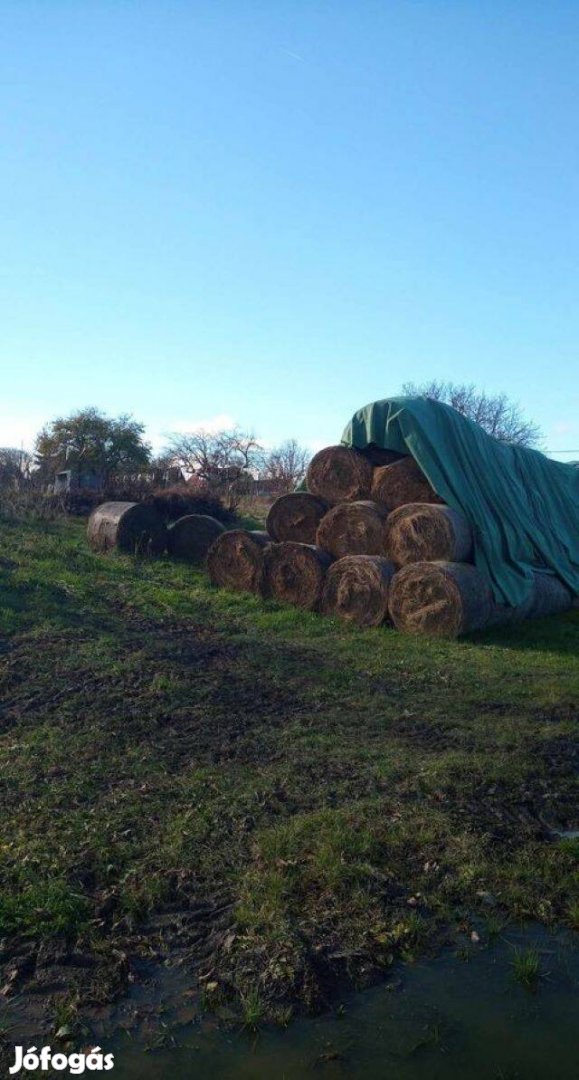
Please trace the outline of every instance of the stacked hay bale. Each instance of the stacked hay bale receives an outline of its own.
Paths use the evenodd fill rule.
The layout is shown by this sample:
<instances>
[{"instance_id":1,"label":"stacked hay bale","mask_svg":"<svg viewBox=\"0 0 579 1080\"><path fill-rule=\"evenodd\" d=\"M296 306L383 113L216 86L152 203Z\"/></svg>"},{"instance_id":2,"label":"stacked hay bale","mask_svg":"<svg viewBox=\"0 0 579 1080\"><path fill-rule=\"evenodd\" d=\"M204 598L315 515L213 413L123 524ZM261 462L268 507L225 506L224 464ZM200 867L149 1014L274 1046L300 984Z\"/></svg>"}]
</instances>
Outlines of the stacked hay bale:
<instances>
[{"instance_id":1,"label":"stacked hay bale","mask_svg":"<svg viewBox=\"0 0 579 1080\"><path fill-rule=\"evenodd\" d=\"M472 531L465 517L445 504L412 458L373 446L362 452L342 445L328 447L316 454L307 470L307 490L281 496L269 510L265 532L237 529L226 531L218 521L205 515L185 515L167 528L154 507L145 503L109 502L92 512L88 526L88 540L94 551L118 550L139 554L169 554L196 564L205 562L212 582L219 587L251 592L311 611L319 611L362 627L376 626L388 620L401 632L449 637L567 610L578 602L560 580L545 572L535 571L529 599L517 607L501 606L495 601L487 578L472 562L474 547Z\"/></svg>"},{"instance_id":2,"label":"stacked hay bale","mask_svg":"<svg viewBox=\"0 0 579 1080\"><path fill-rule=\"evenodd\" d=\"M218 586L239 591L260 592L262 584L263 570L263 553L270 541L269 535L263 531L252 531L237 529L224 532L210 547L207 557L207 568L211 581Z\"/></svg>"},{"instance_id":3,"label":"stacked hay bale","mask_svg":"<svg viewBox=\"0 0 579 1080\"><path fill-rule=\"evenodd\" d=\"M339 559L347 555L386 555L386 533L387 511L378 504L367 500L339 504L328 511L319 524L316 538L319 546L328 551L334 558Z\"/></svg>"},{"instance_id":4,"label":"stacked hay bale","mask_svg":"<svg viewBox=\"0 0 579 1080\"><path fill-rule=\"evenodd\" d=\"M328 571L322 601L322 610L325 614L337 616L348 622L361 626L376 626L384 622L388 614L389 591L395 570L393 565L388 559L370 555L347 555L335 562Z\"/></svg>"},{"instance_id":5,"label":"stacked hay bale","mask_svg":"<svg viewBox=\"0 0 579 1080\"><path fill-rule=\"evenodd\" d=\"M307 492L297 492L280 496L272 505L266 519L266 529L271 539L277 542L295 542L307 544L315 544L317 531L320 522L329 509L328 503L315 495Z\"/></svg>"},{"instance_id":6,"label":"stacked hay bale","mask_svg":"<svg viewBox=\"0 0 579 1080\"><path fill-rule=\"evenodd\" d=\"M285 541L269 544L263 554L263 567L261 591L264 596L268 597L309 610L317 610L321 602L326 573L332 561L331 555L317 546L298 542Z\"/></svg>"},{"instance_id":7,"label":"stacked hay bale","mask_svg":"<svg viewBox=\"0 0 579 1080\"><path fill-rule=\"evenodd\" d=\"M386 556L386 526L389 508L371 497L375 472L401 461L401 455L375 447L367 455L340 445L325 448L312 459L307 474L307 490L283 495L274 502L267 517L265 541L261 538L258 549L252 546L249 533L238 534L243 553L233 550L233 542L222 537L210 548L207 563L212 582L259 592L262 596L314 611L323 611L360 625L378 625L387 616L388 586L396 569ZM231 572L237 560L246 556L248 545L252 552L254 572L246 576L239 570ZM222 566L228 559L228 573Z\"/></svg>"},{"instance_id":8,"label":"stacked hay bale","mask_svg":"<svg viewBox=\"0 0 579 1080\"><path fill-rule=\"evenodd\" d=\"M494 599L487 579L476 567L465 563L446 562L442 560L410 564L401 569L394 577L389 600L389 613L395 627L403 632L445 637L454 637L495 626L514 624L529 618L562 613L573 605L573 595L557 578L538 572L533 575L533 586L528 600L523 604L513 607L498 605Z\"/></svg>"},{"instance_id":9,"label":"stacked hay bale","mask_svg":"<svg viewBox=\"0 0 579 1080\"><path fill-rule=\"evenodd\" d=\"M473 539L470 527L464 516L447 506L413 502L399 507L389 514L386 525L386 547L394 563L400 567L415 562L441 560L466 563L472 561Z\"/></svg>"},{"instance_id":10,"label":"stacked hay bale","mask_svg":"<svg viewBox=\"0 0 579 1080\"><path fill-rule=\"evenodd\" d=\"M332 446L324 449L311 460L307 473L307 488L330 504L330 508L320 521L316 536L317 544L332 555L335 561L327 572L321 603L322 612L362 627L379 625L387 619L390 587L396 568L389 554L387 526L390 508L398 504L401 489L405 482L429 498L429 487L420 473L419 482L407 465L409 458L374 446L364 453L344 446Z\"/></svg>"},{"instance_id":11,"label":"stacked hay bale","mask_svg":"<svg viewBox=\"0 0 579 1080\"><path fill-rule=\"evenodd\" d=\"M334 616L360 626L376 626L389 619L402 632L450 637L535 616L561 612L572 606L573 596L557 578L536 572L530 600L516 608L497 605L485 575L472 564L473 538L469 523L460 513L445 505L413 458L372 446L363 452L342 445L327 447L314 456L307 470L307 490L281 496L268 513L265 534L239 530L219 536L209 551L207 563L211 579L215 584L256 592L279 601Z\"/></svg>"}]
</instances>

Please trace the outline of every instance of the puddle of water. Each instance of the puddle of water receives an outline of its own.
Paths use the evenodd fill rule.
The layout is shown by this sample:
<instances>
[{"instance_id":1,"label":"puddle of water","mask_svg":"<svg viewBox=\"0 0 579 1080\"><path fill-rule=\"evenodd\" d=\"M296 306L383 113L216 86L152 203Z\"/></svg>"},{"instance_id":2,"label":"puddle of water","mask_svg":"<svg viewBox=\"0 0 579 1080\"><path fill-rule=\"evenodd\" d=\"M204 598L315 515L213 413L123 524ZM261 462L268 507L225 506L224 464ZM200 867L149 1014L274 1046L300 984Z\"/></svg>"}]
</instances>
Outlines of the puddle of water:
<instances>
[{"instance_id":1,"label":"puddle of water","mask_svg":"<svg viewBox=\"0 0 579 1080\"><path fill-rule=\"evenodd\" d=\"M579 1076L579 943L571 934L552 935L540 928L532 933L507 931L500 942L487 948L477 947L471 961L459 960L450 954L403 969L394 984L349 997L343 1014L294 1021L285 1032L266 1030L253 1039L242 1032L225 1031L202 1024L190 1024L177 1032L178 1047L150 1052L124 1038L106 1046L115 1051L115 1080L202 1080L363 1080L501 1080L576 1080ZM536 995L514 982L512 964L515 946L538 949L542 975Z\"/></svg>"}]
</instances>

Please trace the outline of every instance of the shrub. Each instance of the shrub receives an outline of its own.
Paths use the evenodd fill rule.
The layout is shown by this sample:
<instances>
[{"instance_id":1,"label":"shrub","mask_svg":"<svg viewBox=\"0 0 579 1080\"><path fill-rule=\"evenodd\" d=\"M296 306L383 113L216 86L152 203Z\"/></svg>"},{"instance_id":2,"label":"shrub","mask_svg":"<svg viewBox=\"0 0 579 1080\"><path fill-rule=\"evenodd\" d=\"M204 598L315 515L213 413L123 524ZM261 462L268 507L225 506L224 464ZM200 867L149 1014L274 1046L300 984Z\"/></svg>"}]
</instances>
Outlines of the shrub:
<instances>
[{"instance_id":1,"label":"shrub","mask_svg":"<svg viewBox=\"0 0 579 1080\"><path fill-rule=\"evenodd\" d=\"M88 517L94 508L108 501L146 502L155 506L166 524L188 514L204 514L215 518L226 526L237 523L238 519L234 513L226 508L220 498L195 485L183 484L149 490L138 482L121 484L112 484L102 491L83 489L57 493L45 492L31 485L23 491L0 490L0 514L4 519L23 520L30 518L40 518L49 520L68 515Z\"/></svg>"},{"instance_id":2,"label":"shrub","mask_svg":"<svg viewBox=\"0 0 579 1080\"><path fill-rule=\"evenodd\" d=\"M114 501L141 502L144 498L144 491L135 485L128 484L122 487L115 485L100 491L95 491L91 489L78 489L66 492L56 493L38 493L36 497L36 507L51 508L55 514L61 514L77 516L89 516L93 509L105 502Z\"/></svg>"},{"instance_id":3,"label":"shrub","mask_svg":"<svg viewBox=\"0 0 579 1080\"><path fill-rule=\"evenodd\" d=\"M19 491L0 490L0 516L3 520L20 522L39 519L47 521L56 519L65 513L61 500L46 496L36 490Z\"/></svg>"},{"instance_id":4,"label":"shrub","mask_svg":"<svg viewBox=\"0 0 579 1080\"><path fill-rule=\"evenodd\" d=\"M236 523L236 515L225 507L220 498L205 491L197 491L190 485L182 484L162 489L158 489L146 497L144 501L153 504L166 523L173 521L187 514L202 514L212 516L225 525Z\"/></svg>"}]
</instances>

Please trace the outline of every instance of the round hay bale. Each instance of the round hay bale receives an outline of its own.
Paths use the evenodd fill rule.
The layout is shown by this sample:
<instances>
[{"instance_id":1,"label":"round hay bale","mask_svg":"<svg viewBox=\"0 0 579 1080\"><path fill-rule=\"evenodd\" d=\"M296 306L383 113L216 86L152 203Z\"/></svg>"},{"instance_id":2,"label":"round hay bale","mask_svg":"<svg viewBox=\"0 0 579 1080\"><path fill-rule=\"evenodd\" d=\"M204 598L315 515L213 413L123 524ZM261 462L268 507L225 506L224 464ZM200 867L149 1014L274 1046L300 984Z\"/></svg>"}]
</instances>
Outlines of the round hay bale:
<instances>
[{"instance_id":1,"label":"round hay bale","mask_svg":"<svg viewBox=\"0 0 579 1080\"><path fill-rule=\"evenodd\" d=\"M297 492L283 495L274 502L267 515L266 526L268 533L275 542L291 541L308 544L314 544L316 539L316 532L320 521L328 509L327 503L317 496L307 492Z\"/></svg>"},{"instance_id":2,"label":"round hay bale","mask_svg":"<svg viewBox=\"0 0 579 1080\"><path fill-rule=\"evenodd\" d=\"M359 555L342 557L332 565L327 573L322 600L322 612L327 615L333 615L362 627L380 625L387 618L390 583L395 572L395 568L392 562L379 556Z\"/></svg>"},{"instance_id":3,"label":"round hay bale","mask_svg":"<svg viewBox=\"0 0 579 1080\"><path fill-rule=\"evenodd\" d=\"M442 499L437 495L413 458L408 455L389 465L379 467L374 470L371 492L372 499L384 505L389 510L393 510L402 505L410 503L443 503Z\"/></svg>"},{"instance_id":4,"label":"round hay bale","mask_svg":"<svg viewBox=\"0 0 579 1080\"><path fill-rule=\"evenodd\" d=\"M395 451L384 449L372 443L359 451L369 460L373 467L383 466L394 462L406 456L408 456Z\"/></svg>"},{"instance_id":5,"label":"round hay bale","mask_svg":"<svg viewBox=\"0 0 579 1080\"><path fill-rule=\"evenodd\" d=\"M274 598L281 602L294 605L309 610L317 610L321 600L326 572L331 564L331 557L318 547L295 542L283 542L278 544L271 544L264 553L263 564L262 591L264 596Z\"/></svg>"},{"instance_id":6,"label":"round hay bale","mask_svg":"<svg viewBox=\"0 0 579 1080\"><path fill-rule=\"evenodd\" d=\"M573 593L567 588L559 578L549 574L536 572L533 576L534 582L532 602L527 617L534 618L548 616L565 612L573 607L574 599Z\"/></svg>"},{"instance_id":7,"label":"round hay bale","mask_svg":"<svg viewBox=\"0 0 579 1080\"><path fill-rule=\"evenodd\" d=\"M129 553L159 555L165 551L167 540L166 528L160 516L153 506L142 503L116 501L104 503L94 509L88 520L87 532L88 542L93 551L104 552L114 549Z\"/></svg>"},{"instance_id":8,"label":"round hay bale","mask_svg":"<svg viewBox=\"0 0 579 1080\"><path fill-rule=\"evenodd\" d=\"M533 577L533 587L527 600L522 605L512 606L495 604L490 616L489 625L498 626L515 624L527 619L538 618L562 613L572 608L574 600L573 595L560 579L548 573L534 572Z\"/></svg>"},{"instance_id":9,"label":"round hay bale","mask_svg":"<svg viewBox=\"0 0 579 1080\"><path fill-rule=\"evenodd\" d=\"M424 503L412 503L401 506L389 514L386 526L386 548L390 559L398 566L416 562L441 560L455 562L466 562L470 560L472 552L472 532L465 517L447 506Z\"/></svg>"},{"instance_id":10,"label":"round hay bale","mask_svg":"<svg viewBox=\"0 0 579 1080\"><path fill-rule=\"evenodd\" d=\"M190 514L180 518L169 526L167 532L167 544L169 555L194 563L203 563L213 542L225 531L221 523L208 515Z\"/></svg>"},{"instance_id":11,"label":"round hay bale","mask_svg":"<svg viewBox=\"0 0 579 1080\"><path fill-rule=\"evenodd\" d=\"M387 514L384 508L370 501L345 502L334 507L322 518L317 531L317 544L338 559L348 555L386 555L385 525Z\"/></svg>"},{"instance_id":12,"label":"round hay bale","mask_svg":"<svg viewBox=\"0 0 579 1080\"><path fill-rule=\"evenodd\" d=\"M353 501L367 498L370 494L372 483L373 467L369 460L359 451L342 445L326 447L315 455L308 467L306 480L308 491L322 498L329 504L335 504L345 501Z\"/></svg>"},{"instance_id":13,"label":"round hay bale","mask_svg":"<svg viewBox=\"0 0 579 1080\"><path fill-rule=\"evenodd\" d=\"M259 592L261 585L263 553L267 545L271 542L268 534L262 531L250 531L238 529L225 532L218 536L208 551L206 565L212 583L221 587L241 591Z\"/></svg>"},{"instance_id":14,"label":"round hay bale","mask_svg":"<svg viewBox=\"0 0 579 1080\"><path fill-rule=\"evenodd\" d=\"M489 583L477 568L468 564L439 561L408 564L396 573L390 586L389 613L396 628L402 632L452 638L481 629L488 624L495 605Z\"/></svg>"}]
</instances>

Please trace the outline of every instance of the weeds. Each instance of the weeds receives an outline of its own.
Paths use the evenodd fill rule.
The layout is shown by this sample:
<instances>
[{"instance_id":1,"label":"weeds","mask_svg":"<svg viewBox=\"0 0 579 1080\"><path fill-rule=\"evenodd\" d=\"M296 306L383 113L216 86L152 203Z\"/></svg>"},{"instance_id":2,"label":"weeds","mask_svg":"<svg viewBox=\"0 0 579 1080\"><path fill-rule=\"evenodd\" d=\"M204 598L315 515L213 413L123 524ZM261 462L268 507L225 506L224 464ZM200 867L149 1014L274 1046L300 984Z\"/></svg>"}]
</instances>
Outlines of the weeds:
<instances>
[{"instance_id":1,"label":"weeds","mask_svg":"<svg viewBox=\"0 0 579 1080\"><path fill-rule=\"evenodd\" d=\"M540 975L540 959L538 951L533 948L529 947L524 949L514 948L512 965L513 969L513 977L518 983L530 992L535 992L537 988Z\"/></svg>"},{"instance_id":2,"label":"weeds","mask_svg":"<svg viewBox=\"0 0 579 1080\"><path fill-rule=\"evenodd\" d=\"M505 928L506 924L504 917L499 914L493 913L489 913L485 919L485 926L486 932L489 942L493 943L497 941L500 937Z\"/></svg>"},{"instance_id":3,"label":"weeds","mask_svg":"<svg viewBox=\"0 0 579 1080\"><path fill-rule=\"evenodd\" d=\"M241 994L242 1020L242 1027L249 1031L256 1032L262 1024L265 1014L265 1010L263 1002L256 988L252 988L248 992ZM284 1013L288 1021L291 1014Z\"/></svg>"},{"instance_id":4,"label":"weeds","mask_svg":"<svg viewBox=\"0 0 579 1080\"><path fill-rule=\"evenodd\" d=\"M579 931L579 901L575 901L568 904L567 909L567 920L572 929Z\"/></svg>"}]
</instances>

